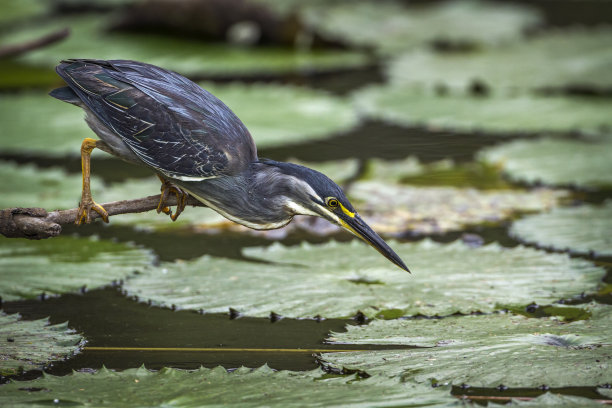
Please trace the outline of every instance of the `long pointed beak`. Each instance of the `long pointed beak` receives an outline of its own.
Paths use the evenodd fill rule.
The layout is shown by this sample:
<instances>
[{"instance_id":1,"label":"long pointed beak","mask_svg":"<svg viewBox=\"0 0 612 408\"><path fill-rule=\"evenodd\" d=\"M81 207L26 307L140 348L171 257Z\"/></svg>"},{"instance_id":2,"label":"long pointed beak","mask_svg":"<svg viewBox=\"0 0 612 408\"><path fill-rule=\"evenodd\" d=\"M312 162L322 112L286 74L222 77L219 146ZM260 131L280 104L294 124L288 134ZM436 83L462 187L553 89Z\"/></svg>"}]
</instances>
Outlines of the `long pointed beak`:
<instances>
[{"instance_id":1,"label":"long pointed beak","mask_svg":"<svg viewBox=\"0 0 612 408\"><path fill-rule=\"evenodd\" d=\"M393 263L402 269L410 273L409 269L401 259L386 243L379 235L368 226L358 214L355 214L354 217L349 217L344 215L340 216L342 222L342 226L360 238L371 246Z\"/></svg>"}]
</instances>

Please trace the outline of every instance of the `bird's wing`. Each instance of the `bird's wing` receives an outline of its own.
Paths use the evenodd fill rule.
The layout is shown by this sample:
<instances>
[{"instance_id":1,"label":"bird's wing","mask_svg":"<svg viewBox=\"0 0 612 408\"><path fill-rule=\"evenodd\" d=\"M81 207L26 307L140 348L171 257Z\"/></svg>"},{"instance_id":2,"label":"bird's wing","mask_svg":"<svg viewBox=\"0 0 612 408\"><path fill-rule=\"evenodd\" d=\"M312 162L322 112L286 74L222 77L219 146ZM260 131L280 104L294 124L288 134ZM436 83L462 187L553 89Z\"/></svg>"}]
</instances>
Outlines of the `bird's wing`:
<instances>
[{"instance_id":1,"label":"bird's wing","mask_svg":"<svg viewBox=\"0 0 612 408\"><path fill-rule=\"evenodd\" d=\"M237 174L258 157L253 139L244 125L226 105L214 96L183 76L151 65L133 61L121 60L102 61L98 60L66 60L55 69L83 102L102 122L119 136L143 162L170 177L182 180L200 180L227 174Z\"/></svg>"}]
</instances>

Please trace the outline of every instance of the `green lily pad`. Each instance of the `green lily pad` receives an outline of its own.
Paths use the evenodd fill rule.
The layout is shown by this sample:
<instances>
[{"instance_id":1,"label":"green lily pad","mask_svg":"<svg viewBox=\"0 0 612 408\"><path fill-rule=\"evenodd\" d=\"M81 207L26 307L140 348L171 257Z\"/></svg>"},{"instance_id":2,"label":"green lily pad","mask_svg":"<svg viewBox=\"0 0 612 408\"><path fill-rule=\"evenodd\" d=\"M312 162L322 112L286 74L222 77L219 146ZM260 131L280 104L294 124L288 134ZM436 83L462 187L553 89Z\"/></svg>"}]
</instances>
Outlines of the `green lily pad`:
<instances>
[{"instance_id":1,"label":"green lily pad","mask_svg":"<svg viewBox=\"0 0 612 408\"><path fill-rule=\"evenodd\" d=\"M37 0L4 0L2 6L2 12L0 15L0 24L12 23L26 19L43 15L49 11L49 6L48 2Z\"/></svg>"},{"instance_id":2,"label":"green lily pad","mask_svg":"<svg viewBox=\"0 0 612 408\"><path fill-rule=\"evenodd\" d=\"M335 133L347 130L358 124L358 117L349 104L343 99L329 95L325 92L277 85L260 85L228 84L230 85L205 85L209 90L226 103L244 122L249 129L259 148L284 145L325 138ZM33 153L43 155L80 154L80 144L85 137L95 137L84 120L83 110L49 97L46 93L0 94L0 119L3 124L3 136L0 140L0 150L13 153Z\"/></svg>"},{"instance_id":3,"label":"green lily pad","mask_svg":"<svg viewBox=\"0 0 612 408\"><path fill-rule=\"evenodd\" d=\"M528 141L522 140L511 142L483 150L480 154L480 158L490 164L499 166L510 179L528 183L542 183L550 185L570 185L594 188L612 186L612 138L604 137L592 141L568 140L560 140L549 138Z\"/></svg>"},{"instance_id":4,"label":"green lily pad","mask_svg":"<svg viewBox=\"0 0 612 408\"><path fill-rule=\"evenodd\" d=\"M505 135L512 133L570 132L575 131L598 134L606 132L605 128L612 128L612 101L606 98L582 98L548 97L533 95L503 95L499 94L476 98L457 93L437 94L430 90L409 86L390 85L369 87L354 94L354 98L356 109L367 116L397 124L408 126L422 126L433 130L446 129L454 131L477 132L489 135L494 134Z\"/></svg>"},{"instance_id":5,"label":"green lily pad","mask_svg":"<svg viewBox=\"0 0 612 408\"><path fill-rule=\"evenodd\" d=\"M330 95L325 92L298 87L282 85L260 84L245 84L235 83L226 85L203 84L203 87L215 95L227 104L245 124L251 133L258 147L269 147L285 145L301 142L305 140L315 140L329 137L333 134L345 131L357 125L358 121L357 115L348 102L341 98Z\"/></svg>"},{"instance_id":6,"label":"green lily pad","mask_svg":"<svg viewBox=\"0 0 612 408\"><path fill-rule=\"evenodd\" d=\"M0 185L0 208L26 207L40 207L49 210L74 208L78 206L81 194L82 184L81 174L68 174L60 168L39 168L33 165L18 165L8 162L0 161L0 178L4 181ZM92 190L94 197L102 183L98 178L92 177Z\"/></svg>"},{"instance_id":7,"label":"green lily pad","mask_svg":"<svg viewBox=\"0 0 612 408\"><path fill-rule=\"evenodd\" d=\"M612 30L608 28L597 28L593 29L576 28L572 29L562 29L538 35L526 41L515 42L504 47L487 47L471 53L429 53L422 51L404 54L391 63L388 69L388 75L394 85L421 84L432 86L443 84L450 88L465 89L475 78L496 90L556 88L561 88L569 85L608 89L612 84L612 73L609 68L612 63Z\"/></svg>"},{"instance_id":8,"label":"green lily pad","mask_svg":"<svg viewBox=\"0 0 612 408\"><path fill-rule=\"evenodd\" d=\"M361 53L351 51L323 50L304 51L278 47L231 47L224 44L212 44L192 40L152 34L120 33L106 31L110 23L106 15L91 14L57 18L32 26L24 25L20 30L5 34L0 38L4 44L16 44L68 26L71 31L70 37L58 43L28 53L18 58L17 61L41 67L54 67L61 59L74 58L119 59L129 59L142 61L180 72L184 75L196 75L209 77L248 76L289 73L304 73L342 69L362 66L369 63L368 57Z\"/></svg>"},{"instance_id":9,"label":"green lily pad","mask_svg":"<svg viewBox=\"0 0 612 408\"><path fill-rule=\"evenodd\" d=\"M83 338L67 328L67 323L50 325L48 319L29 321L21 320L18 314L8 315L0 311L0 340L3 345L0 351L0 375L14 375L22 372L41 369L51 361L63 360L78 352L83 344Z\"/></svg>"},{"instance_id":10,"label":"green lily pad","mask_svg":"<svg viewBox=\"0 0 612 408\"><path fill-rule=\"evenodd\" d=\"M546 210L555 207L562 198L567 196L566 192L547 189L535 189L530 191L518 190L479 190L472 188L436 187L424 187L390 184L380 181L361 181L353 184L349 191L349 195L364 218L376 231L386 235L402 234L409 231L413 234L437 234L463 229L469 225L488 223L499 223L520 213Z\"/></svg>"},{"instance_id":11,"label":"green lily pad","mask_svg":"<svg viewBox=\"0 0 612 408\"><path fill-rule=\"evenodd\" d=\"M529 401L525 401L514 399L509 403L504 406L525 407L533 407L538 408L543 407L566 408L601 408L602 404L594 400L587 398L569 395L557 394L549 392Z\"/></svg>"},{"instance_id":12,"label":"green lily pad","mask_svg":"<svg viewBox=\"0 0 612 408\"><path fill-rule=\"evenodd\" d=\"M586 254L593 253L597 255L612 256L612 200L599 207L587 205L578 207L552 209L551 212L529 216L514 222L510 231L511 235L521 240L541 246L552 247L558 250L568 250L574 253Z\"/></svg>"},{"instance_id":13,"label":"green lily pad","mask_svg":"<svg viewBox=\"0 0 612 408\"><path fill-rule=\"evenodd\" d=\"M359 310L369 316L375 316L387 310L397 309L401 315L445 315L457 312L469 313L475 311L490 312L510 304L526 305L532 302L545 304L583 292L594 292L606 271L584 260L572 259L563 254L551 254L525 247L506 249L494 244L474 249L460 242L444 245L425 240L418 243L391 245L413 271L412 275L406 273L360 242L336 243L290 247L275 244L267 248L248 248L243 251L246 256L277 264L247 262L206 256L188 262L166 263L155 269L150 269L127 280L124 286L128 293L158 305L211 312L225 312L231 307L246 315L264 317L273 312L290 317L349 317ZM534 285L534 275L538 284Z\"/></svg>"},{"instance_id":14,"label":"green lily pad","mask_svg":"<svg viewBox=\"0 0 612 408\"><path fill-rule=\"evenodd\" d=\"M485 1L449 1L432 4L408 5L393 1L377 2L362 2L340 1L331 2L271 1L258 0L279 12L284 13L297 12L309 27L323 37L361 47L372 47L383 53L388 54L417 47L435 40L443 40L480 45L485 44L493 44L522 37L522 31L539 23L541 18L535 10L526 6L497 4Z\"/></svg>"},{"instance_id":15,"label":"green lily pad","mask_svg":"<svg viewBox=\"0 0 612 408\"><path fill-rule=\"evenodd\" d=\"M182 370L166 368L154 373L143 368L114 372L103 369L93 374L76 372L64 377L46 375L42 378L29 382L15 381L0 387L0 404L7 406L46 406L56 400L60 403L101 407L108 406L136 407L149 406L202 407L236 406L245 407L302 407L305 403L310 407L352 407L375 406L395 407L460 406L459 402L450 395L449 389L435 389L428 385L423 385L377 376L362 380L355 375L343 377L326 376L320 369L307 372L275 371L265 366L252 370L244 367L230 373L221 367L212 369L202 368L191 372Z\"/></svg>"},{"instance_id":16,"label":"green lily pad","mask_svg":"<svg viewBox=\"0 0 612 408\"><path fill-rule=\"evenodd\" d=\"M76 291L84 287L93 288L109 284L114 280L120 280L135 272L141 272L153 262L153 255L148 251L135 248L129 245L91 238L59 237L47 240L35 241L0 237L0 297L5 301L34 298L42 293L53 295Z\"/></svg>"},{"instance_id":17,"label":"green lily pad","mask_svg":"<svg viewBox=\"0 0 612 408\"><path fill-rule=\"evenodd\" d=\"M453 316L438 320L430 319L375 321L366 326L347 327L347 333L333 333L330 341L341 343L376 344L399 344L418 345L426 348L363 352L346 354L334 353L324 354L323 359L334 367L361 370L371 374L380 374L423 382L435 381L440 383L467 384L478 387L493 387L503 384L509 387L535 387L543 384L553 387L576 386L594 386L609 380L612 373L612 366L609 361L612 350L612 306L591 304L592 318L565 324L553 318L537 319L503 313L477 316Z\"/></svg>"}]
</instances>

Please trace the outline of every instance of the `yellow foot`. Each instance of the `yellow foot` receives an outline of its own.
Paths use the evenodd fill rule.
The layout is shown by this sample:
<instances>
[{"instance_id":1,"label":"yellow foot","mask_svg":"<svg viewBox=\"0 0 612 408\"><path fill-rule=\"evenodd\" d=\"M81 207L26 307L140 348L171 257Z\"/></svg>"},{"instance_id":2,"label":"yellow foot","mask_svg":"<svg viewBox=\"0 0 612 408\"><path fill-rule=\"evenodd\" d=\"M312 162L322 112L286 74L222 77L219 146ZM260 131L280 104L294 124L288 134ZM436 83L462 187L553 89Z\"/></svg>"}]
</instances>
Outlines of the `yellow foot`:
<instances>
[{"instance_id":1,"label":"yellow foot","mask_svg":"<svg viewBox=\"0 0 612 408\"><path fill-rule=\"evenodd\" d=\"M105 223L109 223L109 219L108 212L100 205L95 202L91 199L87 200L82 200L79 206L76 219L74 224L80 225L91 222L91 218L90 214L92 210L99 214L102 219Z\"/></svg>"},{"instance_id":2,"label":"yellow foot","mask_svg":"<svg viewBox=\"0 0 612 408\"><path fill-rule=\"evenodd\" d=\"M167 181L160 178L162 181L160 201L157 208L157 213L162 212L169 215L172 221L176 221L178 217L184 210L189 196L187 192ZM166 204L166 202L170 194L175 194L177 201L177 205L174 215L171 210Z\"/></svg>"}]
</instances>

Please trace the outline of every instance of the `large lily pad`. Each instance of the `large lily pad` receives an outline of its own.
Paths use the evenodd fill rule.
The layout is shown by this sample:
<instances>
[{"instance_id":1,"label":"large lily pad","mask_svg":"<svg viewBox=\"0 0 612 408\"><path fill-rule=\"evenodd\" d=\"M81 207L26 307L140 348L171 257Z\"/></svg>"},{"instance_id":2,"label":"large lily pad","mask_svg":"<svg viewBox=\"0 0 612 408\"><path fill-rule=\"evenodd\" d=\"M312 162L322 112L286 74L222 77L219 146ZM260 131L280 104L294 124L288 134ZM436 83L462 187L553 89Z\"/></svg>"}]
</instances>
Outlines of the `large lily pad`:
<instances>
[{"instance_id":1,"label":"large lily pad","mask_svg":"<svg viewBox=\"0 0 612 408\"><path fill-rule=\"evenodd\" d=\"M612 128L612 101L605 98L578 98L548 97L533 95L507 95L497 94L486 97L470 97L456 92L444 94L440 94L419 87L390 85L370 87L358 92L354 95L355 105L358 110L367 116L407 126L422 126L432 129L437 129L505 135L509 133L567 132L578 131L589 133L605 133L604 128Z\"/></svg>"},{"instance_id":2,"label":"large lily pad","mask_svg":"<svg viewBox=\"0 0 612 408\"><path fill-rule=\"evenodd\" d=\"M165 368L157 372L152 372L143 368L114 372L104 369L93 374L76 372L69 376L59 377L48 375L34 381L22 382L16 381L0 387L0 404L8 406L46 406L54 400L63 403L102 407L107 406L137 407L148 406L203 407L235 406L246 407L302 407L305 403L312 407L412 406L416 407L461 405L446 389L435 389L428 385L423 385L377 376L363 380L356 376L338 377L328 377L320 370L305 372L276 371L264 366L254 370L243 367L229 374L222 366L213 369L201 368L193 372Z\"/></svg>"},{"instance_id":3,"label":"large lily pad","mask_svg":"<svg viewBox=\"0 0 612 408\"><path fill-rule=\"evenodd\" d=\"M227 85L202 84L204 88L208 90L227 104L245 124L253 136L258 147L267 147L291 144L306 140L314 140L328 137L335 133L346 130L356 125L358 121L356 113L344 99L330 95L325 92L298 87L264 84L254 84L250 85L236 83Z\"/></svg>"},{"instance_id":4,"label":"large lily pad","mask_svg":"<svg viewBox=\"0 0 612 408\"><path fill-rule=\"evenodd\" d=\"M54 67L61 59L74 58L121 59L131 59L146 62L179 72L185 75L196 75L209 77L234 75L253 76L268 74L299 73L341 69L365 65L369 62L367 57L358 52L331 50L327 51L321 50L306 51L269 47L229 47L223 44L209 44L193 40L162 36L163 35L107 32L109 21L104 15L86 15L52 19L46 23L30 26L24 25L22 30L6 34L0 38L5 43L13 44L36 38L60 28L69 27L71 31L70 37L63 41L28 53L18 59L18 61L38 66Z\"/></svg>"},{"instance_id":5,"label":"large lily pad","mask_svg":"<svg viewBox=\"0 0 612 408\"><path fill-rule=\"evenodd\" d=\"M52 295L75 291L83 287L92 288L109 284L114 280L120 280L135 272L144 270L154 259L149 251L135 248L129 245L91 238L60 237L39 241L33 241L0 237L0 297L5 301L33 298L41 294Z\"/></svg>"},{"instance_id":6,"label":"large lily pad","mask_svg":"<svg viewBox=\"0 0 612 408\"><path fill-rule=\"evenodd\" d=\"M373 47L384 54L388 54L417 47L436 40L473 44L493 44L521 37L523 30L538 24L541 19L536 11L526 6L497 4L485 1L449 1L432 4L407 6L399 2L391 1L378 2L326 1L314 2L257 0L282 13L297 12L311 29L324 37L357 46Z\"/></svg>"},{"instance_id":7,"label":"large lily pad","mask_svg":"<svg viewBox=\"0 0 612 408\"><path fill-rule=\"evenodd\" d=\"M49 210L73 208L77 206L80 198L82 183L81 175L75 174L70 175L58 168L47 168L43 169L32 165L18 165L8 162L0 162L0 177L3 181L0 185L0 208L23 207L41 207ZM101 184L99 179L92 177L92 186L94 194Z\"/></svg>"},{"instance_id":8,"label":"large lily pad","mask_svg":"<svg viewBox=\"0 0 612 408\"><path fill-rule=\"evenodd\" d=\"M592 253L599 255L612 256L612 200L599 207L587 205L578 207L552 209L551 212L529 216L515 222L512 226L510 233L517 238L524 241L547 247L552 247L558 250L568 249L572 252L584 254Z\"/></svg>"},{"instance_id":9,"label":"large lily pad","mask_svg":"<svg viewBox=\"0 0 612 408\"><path fill-rule=\"evenodd\" d=\"M259 148L284 145L328 137L334 133L349 129L357 124L358 118L350 105L344 100L321 91L275 85L260 85L228 84L230 85L204 85L214 94L229 105L248 127ZM84 112L80 109L66 104L50 97L45 93L15 94L0 95L0 119L3 124L0 150L13 153L34 153L43 155L80 154L80 144L84 137L92 137L93 133L84 121Z\"/></svg>"},{"instance_id":10,"label":"large lily pad","mask_svg":"<svg viewBox=\"0 0 612 408\"><path fill-rule=\"evenodd\" d=\"M67 328L67 323L62 324L50 325L48 319L29 321L21 320L18 314L8 315L0 311L0 341L4 344L0 350L0 375L12 375L31 370L42 369L48 362L67 358L79 351L83 343L83 338Z\"/></svg>"},{"instance_id":11,"label":"large lily pad","mask_svg":"<svg viewBox=\"0 0 612 408\"><path fill-rule=\"evenodd\" d=\"M413 234L424 234L441 233L462 229L469 225L487 223L498 223L521 212L529 212L546 210L555 207L560 199L566 196L566 192L547 189L535 189L531 191L515 190L478 190L473 188L435 187L424 187L390 184L379 181L363 181L352 184L349 194L360 212L375 230L387 235L402 234L409 232Z\"/></svg>"},{"instance_id":12,"label":"large lily pad","mask_svg":"<svg viewBox=\"0 0 612 408\"><path fill-rule=\"evenodd\" d=\"M504 406L534 408L550 407L559 408L601 408L602 404L595 400L583 397L559 394L548 392L538 397L527 401L515 399Z\"/></svg>"},{"instance_id":13,"label":"large lily pad","mask_svg":"<svg viewBox=\"0 0 612 408\"><path fill-rule=\"evenodd\" d=\"M570 140L559 140L550 138L528 141L523 140L515 141L486 149L480 153L480 158L493 165L498 165L509 178L528 183L535 183L539 182L551 185L571 185L594 188L612 186L612 138L607 137L590 141Z\"/></svg>"},{"instance_id":14,"label":"large lily pad","mask_svg":"<svg viewBox=\"0 0 612 408\"><path fill-rule=\"evenodd\" d=\"M472 53L430 53L419 51L402 55L390 64L387 74L395 85L402 85L419 83L431 86L442 84L452 88L465 89L475 78L496 89L517 89L560 88L571 85L608 89L612 84L612 73L609 68L612 63L612 30L606 27L596 29L563 29L536 36L526 41L516 42L504 47L488 47Z\"/></svg>"},{"instance_id":15,"label":"large lily pad","mask_svg":"<svg viewBox=\"0 0 612 408\"><path fill-rule=\"evenodd\" d=\"M591 319L564 324L553 318L534 319L508 314L498 314L475 316L455 316L437 320L428 319L381 321L375 321L367 326L347 327L347 333L334 333L330 340L341 343L378 344L406 344L427 347L417 349L376 351L345 354L333 353L323 355L324 360L336 367L363 370L369 373L396 376L421 382L437 381L442 383L465 384L480 387L493 387L502 384L511 387L534 387L545 384L551 387L576 386L593 386L609 381L612 371L610 360L612 353L612 306L592 304L588 307L592 314Z\"/></svg>"},{"instance_id":16,"label":"large lily pad","mask_svg":"<svg viewBox=\"0 0 612 408\"><path fill-rule=\"evenodd\" d=\"M277 243L268 248L247 248L244 255L277 264L257 263L217 258L207 256L188 262L166 263L155 269L150 269L127 280L123 287L131 294L159 305L213 312L226 312L230 306L248 316L268 316L270 312L292 317L349 317L359 310L370 316L392 314L396 317L421 313L427 315L445 315L457 312L490 311L510 305L526 305L532 302L544 304L576 294L595 291L605 271L583 260L522 247L506 249L494 244L474 249L460 242L444 245L425 240L419 243L405 244L391 243L413 272L412 276L394 266L375 251L358 242L285 247ZM536 275L538 284L532 284Z\"/></svg>"}]
</instances>

